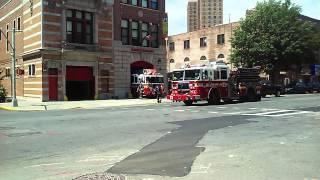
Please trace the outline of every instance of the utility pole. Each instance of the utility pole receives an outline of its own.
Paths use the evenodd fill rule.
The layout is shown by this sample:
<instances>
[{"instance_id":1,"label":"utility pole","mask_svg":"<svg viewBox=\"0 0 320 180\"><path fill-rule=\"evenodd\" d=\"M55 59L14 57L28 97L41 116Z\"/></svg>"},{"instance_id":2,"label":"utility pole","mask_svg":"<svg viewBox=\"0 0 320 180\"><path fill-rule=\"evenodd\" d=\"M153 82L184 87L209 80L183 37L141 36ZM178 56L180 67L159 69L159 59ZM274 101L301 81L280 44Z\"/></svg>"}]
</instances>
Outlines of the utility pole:
<instances>
[{"instance_id":1,"label":"utility pole","mask_svg":"<svg viewBox=\"0 0 320 180\"><path fill-rule=\"evenodd\" d=\"M12 94L12 106L14 107L18 107L18 102L16 96L16 67L15 69L16 65L16 45L15 40L16 30L14 27L12 30L12 43L11 41L12 45L12 77L11 75L13 85L11 86L13 87Z\"/></svg>"},{"instance_id":2,"label":"utility pole","mask_svg":"<svg viewBox=\"0 0 320 180\"><path fill-rule=\"evenodd\" d=\"M18 102L16 96L16 62L16 48L15 41L16 37L16 32L22 32L21 30L17 30L14 28L11 30L12 34L12 39L10 43L9 39L0 29L0 35L2 34L6 39L12 50L11 54L12 58L11 76L11 80L12 86L11 84L12 90L12 106L14 107L18 107Z\"/></svg>"}]
</instances>

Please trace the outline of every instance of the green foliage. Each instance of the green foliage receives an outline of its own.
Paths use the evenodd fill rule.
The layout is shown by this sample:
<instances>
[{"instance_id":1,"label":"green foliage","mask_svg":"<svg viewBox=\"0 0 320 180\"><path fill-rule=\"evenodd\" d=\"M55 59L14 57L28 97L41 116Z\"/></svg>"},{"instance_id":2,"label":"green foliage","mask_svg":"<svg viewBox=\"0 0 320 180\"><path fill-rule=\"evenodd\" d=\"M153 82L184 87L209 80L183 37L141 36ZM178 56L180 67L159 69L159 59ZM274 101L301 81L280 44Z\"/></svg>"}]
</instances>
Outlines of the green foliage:
<instances>
[{"instance_id":1,"label":"green foliage","mask_svg":"<svg viewBox=\"0 0 320 180\"><path fill-rule=\"evenodd\" d=\"M5 102L5 101L7 94L7 93L4 87L0 84L0 103Z\"/></svg>"},{"instance_id":2,"label":"green foliage","mask_svg":"<svg viewBox=\"0 0 320 180\"><path fill-rule=\"evenodd\" d=\"M254 11L240 22L240 27L236 30L231 42L233 49L231 55L231 61L236 66L259 66L266 67L267 64L272 64L276 68L283 69L292 64L299 64L302 62L310 61L314 60L314 49L319 48L320 41L319 30L309 22L302 20L300 14L301 8L293 4L292 4L290 0L286 0L283 2L280 0L270 0L268 1L258 2Z\"/></svg>"}]
</instances>

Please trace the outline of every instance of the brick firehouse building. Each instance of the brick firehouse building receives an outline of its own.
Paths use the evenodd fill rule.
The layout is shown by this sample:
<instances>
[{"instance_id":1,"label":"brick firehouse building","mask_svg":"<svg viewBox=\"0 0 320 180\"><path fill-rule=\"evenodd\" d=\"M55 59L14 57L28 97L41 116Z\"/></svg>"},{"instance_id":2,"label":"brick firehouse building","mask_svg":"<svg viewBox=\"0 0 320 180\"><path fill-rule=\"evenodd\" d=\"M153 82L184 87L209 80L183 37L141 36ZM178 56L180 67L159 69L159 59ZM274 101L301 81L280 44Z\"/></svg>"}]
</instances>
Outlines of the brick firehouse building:
<instances>
[{"instance_id":1,"label":"brick firehouse building","mask_svg":"<svg viewBox=\"0 0 320 180\"><path fill-rule=\"evenodd\" d=\"M0 5L0 29L11 39L10 30L14 27L22 32L17 34L16 38L17 48L17 95L21 97L31 97L38 98L42 101L85 100L116 98L125 98L130 97L131 74L139 69L155 69L162 74L166 74L166 53L164 40L163 23L166 17L165 10L165 0L141 0L137 1L129 0L10 0L1 0ZM0 44L0 62L1 82L11 95L11 83L10 76L11 58L7 40L1 35Z\"/></svg>"},{"instance_id":2,"label":"brick firehouse building","mask_svg":"<svg viewBox=\"0 0 320 180\"><path fill-rule=\"evenodd\" d=\"M17 54L17 96L40 98L41 101L70 100L79 100L102 99L113 96L114 92L114 68L112 62L112 19L113 17L112 6L108 0L10 0L2 0L0 3L0 29L11 39L11 29L15 28L23 31L16 34ZM2 35L0 39L0 69L2 80L1 82L11 95L11 82L10 77L11 59L10 52L11 50L5 37Z\"/></svg>"}]
</instances>

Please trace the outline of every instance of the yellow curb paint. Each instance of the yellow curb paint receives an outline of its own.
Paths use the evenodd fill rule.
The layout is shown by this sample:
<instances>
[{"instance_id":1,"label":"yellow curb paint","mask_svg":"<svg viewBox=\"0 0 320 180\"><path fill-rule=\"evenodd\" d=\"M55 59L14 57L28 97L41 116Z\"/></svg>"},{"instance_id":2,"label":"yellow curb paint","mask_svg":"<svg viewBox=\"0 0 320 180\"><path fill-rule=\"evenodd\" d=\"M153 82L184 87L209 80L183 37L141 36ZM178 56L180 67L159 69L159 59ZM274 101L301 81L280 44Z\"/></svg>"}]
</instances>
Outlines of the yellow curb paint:
<instances>
[{"instance_id":1,"label":"yellow curb paint","mask_svg":"<svg viewBox=\"0 0 320 180\"><path fill-rule=\"evenodd\" d=\"M2 106L0 106L1 111L2 110L11 111L16 111L17 109L12 107Z\"/></svg>"}]
</instances>

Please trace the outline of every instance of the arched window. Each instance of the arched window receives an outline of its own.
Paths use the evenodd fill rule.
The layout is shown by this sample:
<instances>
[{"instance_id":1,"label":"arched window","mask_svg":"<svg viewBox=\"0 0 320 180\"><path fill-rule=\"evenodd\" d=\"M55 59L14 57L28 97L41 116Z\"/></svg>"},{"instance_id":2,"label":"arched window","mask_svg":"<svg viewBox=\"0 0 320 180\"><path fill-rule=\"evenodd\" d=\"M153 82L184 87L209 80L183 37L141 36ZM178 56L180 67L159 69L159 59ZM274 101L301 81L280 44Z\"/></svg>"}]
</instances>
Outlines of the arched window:
<instances>
[{"instance_id":1,"label":"arched window","mask_svg":"<svg viewBox=\"0 0 320 180\"><path fill-rule=\"evenodd\" d=\"M225 58L224 54L219 54L218 57L218 59L224 59Z\"/></svg>"},{"instance_id":2,"label":"arched window","mask_svg":"<svg viewBox=\"0 0 320 180\"><path fill-rule=\"evenodd\" d=\"M170 59L170 63L175 63L175 60L174 59Z\"/></svg>"},{"instance_id":3,"label":"arched window","mask_svg":"<svg viewBox=\"0 0 320 180\"><path fill-rule=\"evenodd\" d=\"M190 60L187 56L184 60L184 62L189 62Z\"/></svg>"},{"instance_id":4,"label":"arched window","mask_svg":"<svg viewBox=\"0 0 320 180\"><path fill-rule=\"evenodd\" d=\"M206 56L201 56L200 60L207 60Z\"/></svg>"}]
</instances>

